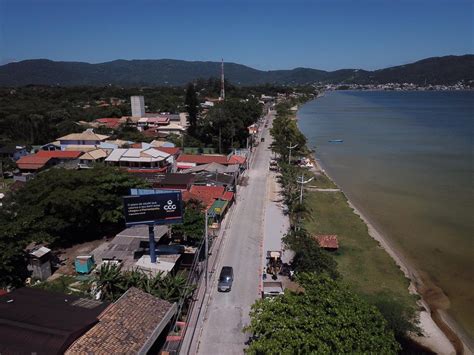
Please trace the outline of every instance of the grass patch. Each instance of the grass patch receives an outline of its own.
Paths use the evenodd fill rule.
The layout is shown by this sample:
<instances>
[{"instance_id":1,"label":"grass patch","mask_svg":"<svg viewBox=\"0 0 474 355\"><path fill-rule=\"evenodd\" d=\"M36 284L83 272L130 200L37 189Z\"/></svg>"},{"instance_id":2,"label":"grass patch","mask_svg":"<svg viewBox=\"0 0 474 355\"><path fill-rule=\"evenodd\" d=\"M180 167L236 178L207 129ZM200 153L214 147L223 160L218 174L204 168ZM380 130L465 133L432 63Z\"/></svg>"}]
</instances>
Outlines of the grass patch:
<instances>
[{"instance_id":1,"label":"grass patch","mask_svg":"<svg viewBox=\"0 0 474 355\"><path fill-rule=\"evenodd\" d=\"M327 175L322 172L321 173L320 175L316 175L312 173L311 173L314 178L312 182L308 184L309 187L318 188L331 189L335 189L339 187L330 179L329 179Z\"/></svg>"},{"instance_id":2,"label":"grass patch","mask_svg":"<svg viewBox=\"0 0 474 355\"><path fill-rule=\"evenodd\" d=\"M415 307L416 298L408 292L409 281L393 260L368 233L367 226L353 211L349 206L343 193L337 192L332 193L324 192L307 192L305 196L309 212L304 221L305 228L312 234L338 234L340 248L334 255L339 271L343 277L343 282L347 284L358 293L366 297L386 294L390 294L393 299L409 307Z\"/></svg>"},{"instance_id":3,"label":"grass patch","mask_svg":"<svg viewBox=\"0 0 474 355\"><path fill-rule=\"evenodd\" d=\"M49 281L42 282L32 287L40 288L47 291L65 293L65 294L81 296L87 296L87 291L88 287L86 283L82 282L78 282L75 276L64 275L53 280ZM70 285L75 284L73 288L78 290L81 292L74 291L70 289Z\"/></svg>"}]
</instances>

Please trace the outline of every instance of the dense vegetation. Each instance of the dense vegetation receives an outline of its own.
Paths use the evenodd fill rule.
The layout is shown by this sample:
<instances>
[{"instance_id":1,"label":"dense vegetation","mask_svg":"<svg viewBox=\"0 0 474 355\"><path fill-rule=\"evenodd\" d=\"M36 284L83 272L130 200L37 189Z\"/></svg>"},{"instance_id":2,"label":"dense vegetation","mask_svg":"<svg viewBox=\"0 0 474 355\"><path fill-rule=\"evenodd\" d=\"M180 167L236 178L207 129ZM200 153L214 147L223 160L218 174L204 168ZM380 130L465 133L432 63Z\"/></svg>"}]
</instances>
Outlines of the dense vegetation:
<instances>
[{"instance_id":1,"label":"dense vegetation","mask_svg":"<svg viewBox=\"0 0 474 355\"><path fill-rule=\"evenodd\" d=\"M359 353L394 354L399 350L399 346L385 320L376 307L370 305L336 281L324 275L317 276L313 273L300 273L297 279L298 283L304 288L303 292L286 291L283 296L270 299L258 300L252 307L251 314L251 324L245 329L254 335L246 352L250 354L322 354Z\"/></svg>"},{"instance_id":2,"label":"dense vegetation","mask_svg":"<svg viewBox=\"0 0 474 355\"><path fill-rule=\"evenodd\" d=\"M123 219L122 196L127 195L130 188L147 186L144 182L117 169L104 166L97 166L92 169L82 170L51 169L40 174L15 193L7 195L0 210L0 286L5 286L9 284L21 284L25 276L24 269L25 264L23 248L31 241L47 242L55 246L65 246L98 238L118 232L123 226Z\"/></svg>"},{"instance_id":3,"label":"dense vegetation","mask_svg":"<svg viewBox=\"0 0 474 355\"><path fill-rule=\"evenodd\" d=\"M115 301L125 292L132 287L138 288L159 298L172 302L177 302L190 296L193 289L187 282L185 275L177 274L176 275L159 273L153 276L139 270L122 271L122 267L112 264L104 264L97 271L92 282L94 290L100 292L100 299L108 301Z\"/></svg>"},{"instance_id":4,"label":"dense vegetation","mask_svg":"<svg viewBox=\"0 0 474 355\"><path fill-rule=\"evenodd\" d=\"M80 87L68 88L56 87L32 86L14 89L0 88L0 143L9 143L33 145L48 143L63 135L84 130L84 128L76 123L80 121L91 121L98 118L109 117L120 117L130 115L130 95L145 95L148 112L175 112L180 110L183 105L184 90L180 88L125 88L109 86L105 87Z\"/></svg>"},{"instance_id":5,"label":"dense vegetation","mask_svg":"<svg viewBox=\"0 0 474 355\"><path fill-rule=\"evenodd\" d=\"M206 62L174 60L118 60L104 63L94 64L75 62L54 62L49 60L39 59L7 64L0 67L0 85L7 86L20 86L29 84L70 86L85 85L116 85L135 86L158 85L184 85L199 78L218 77L220 73L220 62ZM302 85L318 83L362 83L411 82L417 84L451 84L463 80L468 81L474 79L474 55L469 55L428 58L414 63L373 71L343 69L330 72L322 70L303 68L298 68L291 70L260 71L243 65L232 63L225 63L225 75L229 81L239 86L254 85L261 85L267 83L279 85Z\"/></svg>"}]
</instances>

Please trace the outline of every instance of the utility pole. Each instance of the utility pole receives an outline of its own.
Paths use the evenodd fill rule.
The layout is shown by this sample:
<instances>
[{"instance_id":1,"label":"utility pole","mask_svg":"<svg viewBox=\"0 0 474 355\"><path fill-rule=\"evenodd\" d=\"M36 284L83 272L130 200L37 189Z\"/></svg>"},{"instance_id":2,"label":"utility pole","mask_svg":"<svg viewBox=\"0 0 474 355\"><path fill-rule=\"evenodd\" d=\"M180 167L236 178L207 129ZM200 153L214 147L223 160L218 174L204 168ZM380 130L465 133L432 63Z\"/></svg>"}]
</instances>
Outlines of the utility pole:
<instances>
[{"instance_id":1,"label":"utility pole","mask_svg":"<svg viewBox=\"0 0 474 355\"><path fill-rule=\"evenodd\" d=\"M303 194L303 185L307 184L308 183L314 179L314 177L311 178L305 181L304 178L304 174L303 172L300 179L297 179L297 183L301 184L300 185L300 205L302 204Z\"/></svg>"},{"instance_id":2,"label":"utility pole","mask_svg":"<svg viewBox=\"0 0 474 355\"><path fill-rule=\"evenodd\" d=\"M289 153L288 164L291 164L291 153L292 149L296 148L299 145L297 144L293 145L295 146L291 146L291 142L290 141L290 146L286 147L289 149Z\"/></svg>"},{"instance_id":3,"label":"utility pole","mask_svg":"<svg viewBox=\"0 0 474 355\"><path fill-rule=\"evenodd\" d=\"M219 154L221 154L221 127L219 127Z\"/></svg>"},{"instance_id":4,"label":"utility pole","mask_svg":"<svg viewBox=\"0 0 474 355\"><path fill-rule=\"evenodd\" d=\"M208 252L209 248L208 241L208 209L206 209L205 212L205 289L207 293L208 285Z\"/></svg>"}]
</instances>

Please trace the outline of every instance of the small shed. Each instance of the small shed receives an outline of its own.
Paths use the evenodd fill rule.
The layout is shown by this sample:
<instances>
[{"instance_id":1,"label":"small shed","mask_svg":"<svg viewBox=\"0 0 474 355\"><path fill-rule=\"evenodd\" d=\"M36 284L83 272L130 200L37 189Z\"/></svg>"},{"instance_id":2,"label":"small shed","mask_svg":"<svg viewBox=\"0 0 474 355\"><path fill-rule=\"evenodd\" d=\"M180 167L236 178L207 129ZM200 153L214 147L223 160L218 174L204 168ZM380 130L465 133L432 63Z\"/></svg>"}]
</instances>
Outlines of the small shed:
<instances>
[{"instance_id":1,"label":"small shed","mask_svg":"<svg viewBox=\"0 0 474 355\"><path fill-rule=\"evenodd\" d=\"M86 256L77 256L75 259L75 268L77 273L82 274L88 274L93 268L95 263L94 260L93 255L88 255Z\"/></svg>"},{"instance_id":2,"label":"small shed","mask_svg":"<svg viewBox=\"0 0 474 355\"><path fill-rule=\"evenodd\" d=\"M51 268L51 250L43 246L39 246L41 247L37 247L30 251L29 256L29 268L32 272L32 277L41 280L45 280L52 275Z\"/></svg>"},{"instance_id":3,"label":"small shed","mask_svg":"<svg viewBox=\"0 0 474 355\"><path fill-rule=\"evenodd\" d=\"M329 250L333 251L338 250L339 246L338 240L338 236L336 235L316 235L314 238L318 244L322 249Z\"/></svg>"}]
</instances>

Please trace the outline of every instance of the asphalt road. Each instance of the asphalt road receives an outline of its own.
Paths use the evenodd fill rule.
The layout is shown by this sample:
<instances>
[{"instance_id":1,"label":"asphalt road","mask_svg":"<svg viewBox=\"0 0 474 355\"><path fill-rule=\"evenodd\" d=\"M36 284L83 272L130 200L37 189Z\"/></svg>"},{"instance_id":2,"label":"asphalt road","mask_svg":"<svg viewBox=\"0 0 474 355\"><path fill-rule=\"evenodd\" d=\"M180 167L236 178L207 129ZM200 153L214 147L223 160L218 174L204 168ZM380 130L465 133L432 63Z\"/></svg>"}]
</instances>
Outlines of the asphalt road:
<instances>
[{"instance_id":1,"label":"asphalt road","mask_svg":"<svg viewBox=\"0 0 474 355\"><path fill-rule=\"evenodd\" d=\"M263 135L265 142L260 143L256 149L253 162L248 174L248 186L241 187L237 197L237 203L228 232L220 251L216 269L210 284L210 298L198 343L198 354L242 354L249 336L242 332L243 327L249 323L249 315L250 307L260 295L259 292L261 273L262 248L265 212L265 206L267 199L267 184L268 166L271 153L268 148L270 140L268 129L264 129ZM217 278L222 266L232 266L234 270L234 281L231 292L226 293L217 292Z\"/></svg>"}]
</instances>

